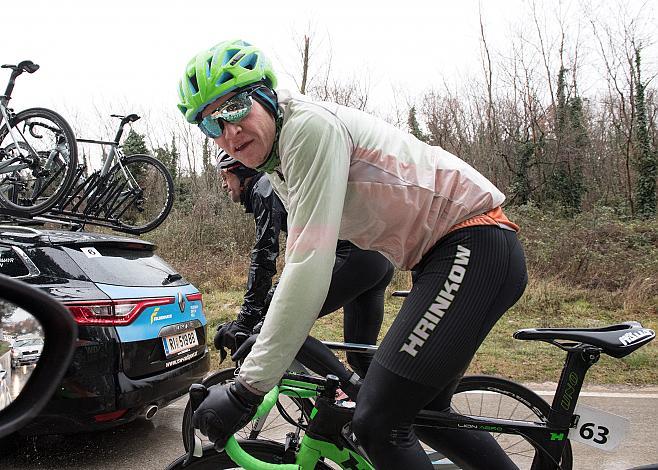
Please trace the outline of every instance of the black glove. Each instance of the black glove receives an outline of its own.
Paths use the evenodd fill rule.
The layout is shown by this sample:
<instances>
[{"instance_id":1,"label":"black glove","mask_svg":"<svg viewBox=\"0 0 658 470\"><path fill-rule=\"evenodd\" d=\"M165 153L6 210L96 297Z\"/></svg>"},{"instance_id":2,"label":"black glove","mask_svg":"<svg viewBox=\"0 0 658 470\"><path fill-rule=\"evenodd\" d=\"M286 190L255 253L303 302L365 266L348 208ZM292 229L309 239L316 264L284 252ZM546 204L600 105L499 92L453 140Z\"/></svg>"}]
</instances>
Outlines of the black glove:
<instances>
[{"instance_id":1,"label":"black glove","mask_svg":"<svg viewBox=\"0 0 658 470\"><path fill-rule=\"evenodd\" d=\"M193 414L193 425L197 428L213 442L217 450L223 449L229 437L247 424L255 413L258 406L263 401L263 396L253 393L237 381L229 385L220 384L209 387L207 396L201 403Z\"/></svg>"},{"instance_id":2,"label":"black glove","mask_svg":"<svg viewBox=\"0 0 658 470\"><path fill-rule=\"evenodd\" d=\"M235 352L246 338L248 338L252 333L252 329L238 320L235 320L219 325L214 338L214 344L220 355L220 362L223 362L227 355L225 348L229 349L231 353Z\"/></svg>"}]
</instances>

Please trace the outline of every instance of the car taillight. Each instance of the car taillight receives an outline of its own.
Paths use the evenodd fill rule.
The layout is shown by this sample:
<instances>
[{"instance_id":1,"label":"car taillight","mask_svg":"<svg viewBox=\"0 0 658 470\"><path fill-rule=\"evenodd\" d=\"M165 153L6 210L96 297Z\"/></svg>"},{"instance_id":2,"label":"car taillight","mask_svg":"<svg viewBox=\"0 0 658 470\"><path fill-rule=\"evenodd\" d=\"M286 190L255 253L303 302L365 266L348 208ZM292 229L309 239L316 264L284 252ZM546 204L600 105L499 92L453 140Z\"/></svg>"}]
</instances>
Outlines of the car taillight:
<instances>
[{"instance_id":1,"label":"car taillight","mask_svg":"<svg viewBox=\"0 0 658 470\"><path fill-rule=\"evenodd\" d=\"M76 322L82 325L117 326L129 325L142 311L148 307L166 305L174 302L174 297L162 297L164 298L142 299L125 299L110 301L98 301L67 303L66 306L73 315Z\"/></svg>"},{"instance_id":2,"label":"car taillight","mask_svg":"<svg viewBox=\"0 0 658 470\"><path fill-rule=\"evenodd\" d=\"M97 422L104 422L113 421L119 419L125 415L128 410L126 409L121 409L116 411L97 415L94 416L94 420Z\"/></svg>"},{"instance_id":3,"label":"car taillight","mask_svg":"<svg viewBox=\"0 0 658 470\"><path fill-rule=\"evenodd\" d=\"M197 301L201 302L203 308L202 294L199 292L192 294L187 294L186 296L187 300L191 302L193 301Z\"/></svg>"}]
</instances>

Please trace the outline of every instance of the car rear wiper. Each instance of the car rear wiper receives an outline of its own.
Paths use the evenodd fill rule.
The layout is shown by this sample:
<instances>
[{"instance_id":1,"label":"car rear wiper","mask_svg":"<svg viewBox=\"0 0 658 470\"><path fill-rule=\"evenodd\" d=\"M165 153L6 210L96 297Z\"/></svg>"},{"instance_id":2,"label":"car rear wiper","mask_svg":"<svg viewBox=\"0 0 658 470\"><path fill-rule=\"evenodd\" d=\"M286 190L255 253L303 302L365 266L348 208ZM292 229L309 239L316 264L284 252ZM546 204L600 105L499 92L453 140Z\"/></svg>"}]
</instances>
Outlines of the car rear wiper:
<instances>
[{"instance_id":1,"label":"car rear wiper","mask_svg":"<svg viewBox=\"0 0 658 470\"><path fill-rule=\"evenodd\" d=\"M166 278L162 281L162 285L164 286L179 280L182 279L182 275L178 273L173 273L175 274L168 274Z\"/></svg>"}]
</instances>

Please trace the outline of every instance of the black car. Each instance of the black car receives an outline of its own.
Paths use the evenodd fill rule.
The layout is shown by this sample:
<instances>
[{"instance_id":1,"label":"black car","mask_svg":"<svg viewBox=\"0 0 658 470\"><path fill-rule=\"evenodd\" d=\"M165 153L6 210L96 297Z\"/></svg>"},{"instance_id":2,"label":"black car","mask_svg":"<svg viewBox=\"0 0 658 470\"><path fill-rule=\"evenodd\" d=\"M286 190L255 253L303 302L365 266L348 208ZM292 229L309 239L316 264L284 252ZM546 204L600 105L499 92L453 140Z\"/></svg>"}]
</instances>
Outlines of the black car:
<instances>
[{"instance_id":1,"label":"black car","mask_svg":"<svg viewBox=\"0 0 658 470\"><path fill-rule=\"evenodd\" d=\"M143 240L96 233L38 230L30 227L0 226L0 273L19 279L50 294L66 306L78 324L78 338L73 359L61 384L43 411L22 432L30 434L75 432L105 428L131 421L141 414L149 418L160 408L186 393L191 383L200 381L209 369L209 355L206 343L206 324L200 292L154 253L156 245Z\"/></svg>"}]
</instances>

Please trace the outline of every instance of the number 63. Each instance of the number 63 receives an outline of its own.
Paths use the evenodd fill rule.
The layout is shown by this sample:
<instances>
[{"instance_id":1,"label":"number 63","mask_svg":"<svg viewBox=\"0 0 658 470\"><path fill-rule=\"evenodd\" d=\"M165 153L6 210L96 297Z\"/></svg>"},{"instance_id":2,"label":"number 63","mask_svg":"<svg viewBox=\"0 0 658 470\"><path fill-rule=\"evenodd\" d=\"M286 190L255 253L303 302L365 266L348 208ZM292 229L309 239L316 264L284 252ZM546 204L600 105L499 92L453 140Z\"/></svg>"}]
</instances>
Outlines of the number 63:
<instances>
[{"instance_id":1,"label":"number 63","mask_svg":"<svg viewBox=\"0 0 658 470\"><path fill-rule=\"evenodd\" d=\"M592 439L594 443L601 444L605 444L608 440L609 429L603 426L598 426L594 423L585 423L580 429L579 433L582 438L587 440ZM599 434L595 434L595 427Z\"/></svg>"}]
</instances>

